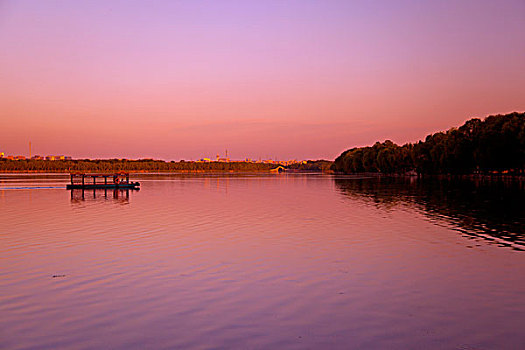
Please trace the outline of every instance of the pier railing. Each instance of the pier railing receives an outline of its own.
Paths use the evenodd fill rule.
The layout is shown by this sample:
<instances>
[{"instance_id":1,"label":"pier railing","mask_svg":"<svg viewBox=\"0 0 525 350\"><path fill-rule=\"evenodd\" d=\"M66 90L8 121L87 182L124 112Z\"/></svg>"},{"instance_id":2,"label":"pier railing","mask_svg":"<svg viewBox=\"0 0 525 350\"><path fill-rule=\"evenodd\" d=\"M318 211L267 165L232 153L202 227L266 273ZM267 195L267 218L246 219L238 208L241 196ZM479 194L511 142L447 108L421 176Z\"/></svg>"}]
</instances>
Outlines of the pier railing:
<instances>
[{"instance_id":1,"label":"pier railing","mask_svg":"<svg viewBox=\"0 0 525 350\"><path fill-rule=\"evenodd\" d=\"M71 175L70 173L71 185L85 186L88 185L109 185L116 184L114 185L123 184L129 184L129 173L98 174L72 173Z\"/></svg>"}]
</instances>

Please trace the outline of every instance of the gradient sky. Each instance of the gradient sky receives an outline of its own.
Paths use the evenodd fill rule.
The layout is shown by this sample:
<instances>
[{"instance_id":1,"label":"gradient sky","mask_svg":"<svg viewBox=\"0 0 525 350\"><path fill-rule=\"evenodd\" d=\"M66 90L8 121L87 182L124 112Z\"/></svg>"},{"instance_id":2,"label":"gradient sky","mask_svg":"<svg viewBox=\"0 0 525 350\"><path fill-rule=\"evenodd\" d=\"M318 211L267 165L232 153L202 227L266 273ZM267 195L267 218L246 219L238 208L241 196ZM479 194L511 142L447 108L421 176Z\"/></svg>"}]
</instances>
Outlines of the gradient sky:
<instances>
[{"instance_id":1,"label":"gradient sky","mask_svg":"<svg viewBox=\"0 0 525 350\"><path fill-rule=\"evenodd\" d=\"M525 1L232 1L0 1L0 152L28 155L28 141L33 143L33 154L64 154L76 157L150 157L171 160L211 157L228 149L231 158L332 159L345 149L387 139L400 143L417 141L429 133L460 125L469 118L525 110Z\"/></svg>"}]
</instances>

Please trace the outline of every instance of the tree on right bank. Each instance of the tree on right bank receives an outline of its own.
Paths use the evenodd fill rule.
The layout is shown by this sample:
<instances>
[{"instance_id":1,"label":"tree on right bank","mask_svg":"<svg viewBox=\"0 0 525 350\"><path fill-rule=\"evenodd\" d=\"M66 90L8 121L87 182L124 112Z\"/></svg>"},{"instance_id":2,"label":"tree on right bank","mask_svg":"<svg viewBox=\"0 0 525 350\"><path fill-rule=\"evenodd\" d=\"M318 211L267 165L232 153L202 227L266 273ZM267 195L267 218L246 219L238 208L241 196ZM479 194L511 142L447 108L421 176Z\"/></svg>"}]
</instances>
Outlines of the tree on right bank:
<instances>
[{"instance_id":1,"label":"tree on right bank","mask_svg":"<svg viewBox=\"0 0 525 350\"><path fill-rule=\"evenodd\" d=\"M483 120L477 118L471 119L458 128L452 128L445 132L440 132L428 135L425 139L414 144L408 143L400 146L389 140L382 142L376 142L373 146L353 148L343 152L334 162L332 166L333 171L347 174L368 172L390 174L403 174L415 172L419 174L457 174L494 173L525 174L525 113L514 112L506 115L495 115L489 116Z\"/></svg>"}]
</instances>

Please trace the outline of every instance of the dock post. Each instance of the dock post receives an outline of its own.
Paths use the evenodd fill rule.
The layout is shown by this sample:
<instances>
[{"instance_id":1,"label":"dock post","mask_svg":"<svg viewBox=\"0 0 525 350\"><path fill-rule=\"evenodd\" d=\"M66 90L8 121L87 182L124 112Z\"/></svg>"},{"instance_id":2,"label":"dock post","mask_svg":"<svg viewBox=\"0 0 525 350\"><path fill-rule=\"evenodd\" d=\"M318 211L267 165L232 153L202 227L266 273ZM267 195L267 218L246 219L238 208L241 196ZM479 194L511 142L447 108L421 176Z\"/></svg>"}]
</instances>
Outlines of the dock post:
<instances>
[{"instance_id":1,"label":"dock post","mask_svg":"<svg viewBox=\"0 0 525 350\"><path fill-rule=\"evenodd\" d=\"M82 175L82 187L84 187L84 183L85 181L84 177L85 177L83 173Z\"/></svg>"}]
</instances>

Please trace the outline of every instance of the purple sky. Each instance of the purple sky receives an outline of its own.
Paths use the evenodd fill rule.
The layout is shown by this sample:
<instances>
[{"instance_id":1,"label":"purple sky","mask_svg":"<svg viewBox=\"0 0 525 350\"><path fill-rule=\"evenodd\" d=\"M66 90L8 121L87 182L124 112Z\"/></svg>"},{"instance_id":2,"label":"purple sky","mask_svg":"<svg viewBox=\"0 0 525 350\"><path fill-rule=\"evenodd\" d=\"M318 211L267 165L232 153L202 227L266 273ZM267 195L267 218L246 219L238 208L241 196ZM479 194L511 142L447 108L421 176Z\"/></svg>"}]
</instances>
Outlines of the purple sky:
<instances>
[{"instance_id":1,"label":"purple sky","mask_svg":"<svg viewBox=\"0 0 525 350\"><path fill-rule=\"evenodd\" d=\"M428 133L459 125L469 118L525 110L525 1L155 1L0 1L0 153L28 155L28 141L33 143L33 154L64 154L76 157L151 157L172 160L211 157L228 149L231 158L332 159L345 149L389 139L399 143L421 139Z\"/></svg>"}]
</instances>

